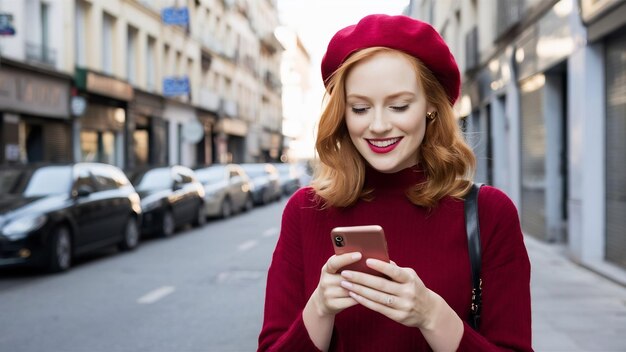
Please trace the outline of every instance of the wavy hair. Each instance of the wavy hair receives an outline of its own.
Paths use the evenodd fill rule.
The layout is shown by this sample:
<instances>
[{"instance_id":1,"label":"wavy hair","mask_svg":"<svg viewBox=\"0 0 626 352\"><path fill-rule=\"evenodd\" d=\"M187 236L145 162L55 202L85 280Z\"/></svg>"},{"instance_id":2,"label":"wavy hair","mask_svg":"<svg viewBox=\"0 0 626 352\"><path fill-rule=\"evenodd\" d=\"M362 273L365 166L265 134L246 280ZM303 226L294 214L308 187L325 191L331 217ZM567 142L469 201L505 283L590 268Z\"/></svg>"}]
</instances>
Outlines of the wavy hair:
<instances>
[{"instance_id":1,"label":"wavy hair","mask_svg":"<svg viewBox=\"0 0 626 352\"><path fill-rule=\"evenodd\" d=\"M434 208L442 198L447 196L462 198L470 188L476 162L475 157L471 149L465 142L458 125L448 96L443 88L432 72L418 59L403 52L383 47L374 47L361 50L351 55L331 76L324 99L324 108L320 118L315 146L320 160L311 185L323 202L322 206L346 207L354 204L360 199L371 200L372 189L364 189L366 162L350 139L344 116L346 107L345 86L346 77L354 66L362 61L382 52L393 52L405 57L413 66L418 82L426 94L427 103L434 107L438 115L434 120L428 120L424 138L418 153L420 166L426 175L426 180L407 189L406 195L410 201L416 205L428 208Z\"/></svg>"}]
</instances>

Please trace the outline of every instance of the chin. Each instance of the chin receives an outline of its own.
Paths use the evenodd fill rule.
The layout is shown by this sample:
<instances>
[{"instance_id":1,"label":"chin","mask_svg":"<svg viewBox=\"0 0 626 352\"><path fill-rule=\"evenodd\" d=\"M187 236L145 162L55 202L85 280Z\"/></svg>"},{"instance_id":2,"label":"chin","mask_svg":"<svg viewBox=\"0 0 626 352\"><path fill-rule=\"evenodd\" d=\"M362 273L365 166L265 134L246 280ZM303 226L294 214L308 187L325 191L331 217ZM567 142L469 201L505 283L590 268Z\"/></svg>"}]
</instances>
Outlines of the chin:
<instances>
[{"instance_id":1,"label":"chin","mask_svg":"<svg viewBox=\"0 0 626 352\"><path fill-rule=\"evenodd\" d=\"M373 161L367 160L369 165L374 169L382 173L394 173L402 170L405 168L396 163L380 162Z\"/></svg>"}]
</instances>

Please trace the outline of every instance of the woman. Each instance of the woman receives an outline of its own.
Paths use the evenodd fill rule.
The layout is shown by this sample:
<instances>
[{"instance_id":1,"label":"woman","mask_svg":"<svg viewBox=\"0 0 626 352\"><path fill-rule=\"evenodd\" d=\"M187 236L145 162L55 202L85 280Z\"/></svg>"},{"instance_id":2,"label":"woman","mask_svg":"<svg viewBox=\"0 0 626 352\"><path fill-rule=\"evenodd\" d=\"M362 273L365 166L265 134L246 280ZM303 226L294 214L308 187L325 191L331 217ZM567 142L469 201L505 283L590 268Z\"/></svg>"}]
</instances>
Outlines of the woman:
<instances>
[{"instance_id":1,"label":"woman","mask_svg":"<svg viewBox=\"0 0 626 352\"><path fill-rule=\"evenodd\" d=\"M369 15L355 25L342 29L332 38L322 64L322 74L327 91L327 101L320 120L316 146L321 162L311 188L300 189L289 201L284 211L281 232L268 275L264 323L259 339L259 350L304 351L328 350L337 351L454 351L531 350L530 267L515 207L506 195L493 187L483 186L478 196L482 254L482 310L480 326L476 332L467 324L471 302L471 278L464 215L463 198L470 188L475 158L463 140L455 120L452 106L458 97L460 84L459 70L447 46L431 26L404 16ZM391 263L369 259L366 265L388 277L340 269L361 259L362 253L334 255L329 233L334 227L379 224L385 231Z\"/></svg>"}]
</instances>

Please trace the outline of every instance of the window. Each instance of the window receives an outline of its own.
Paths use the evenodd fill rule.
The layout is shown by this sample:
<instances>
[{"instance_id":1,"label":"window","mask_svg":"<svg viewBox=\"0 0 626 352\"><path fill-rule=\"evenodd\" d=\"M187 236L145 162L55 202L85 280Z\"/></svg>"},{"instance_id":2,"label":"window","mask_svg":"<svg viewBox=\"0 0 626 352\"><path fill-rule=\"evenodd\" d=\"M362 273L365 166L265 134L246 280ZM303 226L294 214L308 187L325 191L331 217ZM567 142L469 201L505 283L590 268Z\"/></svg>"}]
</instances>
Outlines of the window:
<instances>
[{"instance_id":1,"label":"window","mask_svg":"<svg viewBox=\"0 0 626 352\"><path fill-rule=\"evenodd\" d=\"M148 37L147 43L146 54L146 85L148 90L154 90L155 88L156 69L155 60L156 60L155 53L156 41L153 37Z\"/></svg>"},{"instance_id":2,"label":"window","mask_svg":"<svg viewBox=\"0 0 626 352\"><path fill-rule=\"evenodd\" d=\"M126 56L127 78L130 84L137 85L137 72L136 68L137 64L137 49L136 51L138 31L134 28L128 25L127 38L127 54Z\"/></svg>"},{"instance_id":3,"label":"window","mask_svg":"<svg viewBox=\"0 0 626 352\"><path fill-rule=\"evenodd\" d=\"M77 1L75 9L75 25L76 23L75 32L75 57L76 65L82 67L86 66L86 45L85 41L86 23L86 13L85 4L81 1Z\"/></svg>"},{"instance_id":4,"label":"window","mask_svg":"<svg viewBox=\"0 0 626 352\"><path fill-rule=\"evenodd\" d=\"M172 73L171 61L170 56L170 49L169 45L166 44L164 47L164 61L163 65L164 65L165 76L170 76Z\"/></svg>"},{"instance_id":5,"label":"window","mask_svg":"<svg viewBox=\"0 0 626 352\"><path fill-rule=\"evenodd\" d=\"M51 58L49 32L49 4L42 2L40 5L41 27L41 34L42 56L43 62L50 62Z\"/></svg>"},{"instance_id":6,"label":"window","mask_svg":"<svg viewBox=\"0 0 626 352\"><path fill-rule=\"evenodd\" d=\"M113 36L115 19L111 16L105 13L103 15L102 42L101 54L102 56L102 71L110 75L114 74L113 73L114 43Z\"/></svg>"}]
</instances>

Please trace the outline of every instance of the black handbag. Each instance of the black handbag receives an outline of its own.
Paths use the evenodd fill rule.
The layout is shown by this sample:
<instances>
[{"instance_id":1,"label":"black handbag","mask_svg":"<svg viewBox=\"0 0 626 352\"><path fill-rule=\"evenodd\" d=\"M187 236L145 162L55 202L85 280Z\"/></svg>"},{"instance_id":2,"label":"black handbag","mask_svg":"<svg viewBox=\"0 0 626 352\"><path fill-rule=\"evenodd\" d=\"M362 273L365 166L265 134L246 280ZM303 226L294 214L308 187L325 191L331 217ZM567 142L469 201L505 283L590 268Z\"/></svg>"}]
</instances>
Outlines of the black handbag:
<instances>
[{"instance_id":1,"label":"black handbag","mask_svg":"<svg viewBox=\"0 0 626 352\"><path fill-rule=\"evenodd\" d=\"M471 188L465 199L464 203L466 230L468 241L469 256L472 281L472 299L469 320L469 324L475 331L479 327L481 308L482 280L480 276L481 270L481 249L480 232L478 210L478 194L482 184L473 183Z\"/></svg>"}]
</instances>

